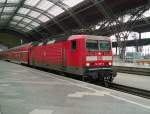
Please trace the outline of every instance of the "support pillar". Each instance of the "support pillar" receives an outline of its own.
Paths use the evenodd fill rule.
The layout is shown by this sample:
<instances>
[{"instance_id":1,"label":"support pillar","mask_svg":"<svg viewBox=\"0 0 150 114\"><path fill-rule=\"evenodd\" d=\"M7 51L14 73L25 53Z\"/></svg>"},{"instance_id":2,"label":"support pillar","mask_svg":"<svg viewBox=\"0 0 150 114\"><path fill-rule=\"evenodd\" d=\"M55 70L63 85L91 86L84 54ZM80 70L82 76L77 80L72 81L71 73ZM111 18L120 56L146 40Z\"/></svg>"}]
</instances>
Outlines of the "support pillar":
<instances>
[{"instance_id":1,"label":"support pillar","mask_svg":"<svg viewBox=\"0 0 150 114\"><path fill-rule=\"evenodd\" d=\"M138 47L138 52L142 52L142 46L140 46L141 38L141 32L139 32L139 37L138 44L137 49Z\"/></svg>"},{"instance_id":2,"label":"support pillar","mask_svg":"<svg viewBox=\"0 0 150 114\"><path fill-rule=\"evenodd\" d=\"M116 56L118 53L118 49L116 45Z\"/></svg>"}]
</instances>

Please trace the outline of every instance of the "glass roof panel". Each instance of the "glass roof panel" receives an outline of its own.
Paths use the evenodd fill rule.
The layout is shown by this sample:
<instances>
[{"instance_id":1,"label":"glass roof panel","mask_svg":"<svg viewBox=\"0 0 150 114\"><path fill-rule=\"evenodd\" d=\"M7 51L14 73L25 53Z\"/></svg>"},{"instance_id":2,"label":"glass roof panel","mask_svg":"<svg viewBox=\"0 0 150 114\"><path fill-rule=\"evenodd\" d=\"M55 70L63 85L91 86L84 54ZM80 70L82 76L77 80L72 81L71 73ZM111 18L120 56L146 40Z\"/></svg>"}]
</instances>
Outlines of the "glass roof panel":
<instances>
[{"instance_id":1,"label":"glass roof panel","mask_svg":"<svg viewBox=\"0 0 150 114\"><path fill-rule=\"evenodd\" d=\"M55 4L52 3L47 0L42 0L38 6L37 4L37 8L44 10L46 10Z\"/></svg>"},{"instance_id":2,"label":"glass roof panel","mask_svg":"<svg viewBox=\"0 0 150 114\"><path fill-rule=\"evenodd\" d=\"M8 22L6 21L0 21L1 28L2 26L6 26L4 25Z\"/></svg>"},{"instance_id":3,"label":"glass roof panel","mask_svg":"<svg viewBox=\"0 0 150 114\"><path fill-rule=\"evenodd\" d=\"M20 8L18 12L18 13L23 14L27 14L30 10L26 8Z\"/></svg>"},{"instance_id":4,"label":"glass roof panel","mask_svg":"<svg viewBox=\"0 0 150 114\"><path fill-rule=\"evenodd\" d=\"M6 19L1 19L1 21L0 22L4 24L8 22L8 20Z\"/></svg>"},{"instance_id":5,"label":"glass roof panel","mask_svg":"<svg viewBox=\"0 0 150 114\"><path fill-rule=\"evenodd\" d=\"M12 19L20 21L23 17L19 16L14 16L14 18Z\"/></svg>"},{"instance_id":6,"label":"glass roof panel","mask_svg":"<svg viewBox=\"0 0 150 114\"><path fill-rule=\"evenodd\" d=\"M14 24L10 24L9 27L13 27L14 29Z\"/></svg>"},{"instance_id":7,"label":"glass roof panel","mask_svg":"<svg viewBox=\"0 0 150 114\"><path fill-rule=\"evenodd\" d=\"M0 3L3 3L7 0L0 0Z\"/></svg>"},{"instance_id":8,"label":"glass roof panel","mask_svg":"<svg viewBox=\"0 0 150 114\"><path fill-rule=\"evenodd\" d=\"M17 29L22 30L20 31L26 32L31 31L25 28L22 29L22 28L18 26ZM13 28L14 28L14 27L13 26Z\"/></svg>"},{"instance_id":9,"label":"glass roof panel","mask_svg":"<svg viewBox=\"0 0 150 114\"><path fill-rule=\"evenodd\" d=\"M72 7L84 1L85 0L64 0L63 3L64 3L70 7Z\"/></svg>"},{"instance_id":10,"label":"glass roof panel","mask_svg":"<svg viewBox=\"0 0 150 114\"><path fill-rule=\"evenodd\" d=\"M28 26L24 28L27 28L25 29L32 30L32 28Z\"/></svg>"},{"instance_id":11,"label":"glass roof panel","mask_svg":"<svg viewBox=\"0 0 150 114\"><path fill-rule=\"evenodd\" d=\"M35 18L39 16L41 14L39 12L31 11L28 15Z\"/></svg>"},{"instance_id":12,"label":"glass roof panel","mask_svg":"<svg viewBox=\"0 0 150 114\"><path fill-rule=\"evenodd\" d=\"M0 24L3 24L7 22L8 21L2 20L0 20Z\"/></svg>"},{"instance_id":13,"label":"glass roof panel","mask_svg":"<svg viewBox=\"0 0 150 114\"><path fill-rule=\"evenodd\" d=\"M10 18L10 15L3 15L2 14L1 19L6 19Z\"/></svg>"},{"instance_id":14,"label":"glass roof panel","mask_svg":"<svg viewBox=\"0 0 150 114\"><path fill-rule=\"evenodd\" d=\"M57 6L52 7L49 11L48 9L48 13L52 14L52 15L56 16L64 12L64 10Z\"/></svg>"},{"instance_id":15,"label":"glass roof panel","mask_svg":"<svg viewBox=\"0 0 150 114\"><path fill-rule=\"evenodd\" d=\"M4 10L4 12L12 12L17 8L15 7L5 7Z\"/></svg>"},{"instance_id":16,"label":"glass roof panel","mask_svg":"<svg viewBox=\"0 0 150 114\"><path fill-rule=\"evenodd\" d=\"M0 12L1 12L3 8L0 8Z\"/></svg>"},{"instance_id":17,"label":"glass roof panel","mask_svg":"<svg viewBox=\"0 0 150 114\"><path fill-rule=\"evenodd\" d=\"M37 27L41 24L34 22L33 22L30 24L34 26Z\"/></svg>"},{"instance_id":18,"label":"glass roof panel","mask_svg":"<svg viewBox=\"0 0 150 114\"><path fill-rule=\"evenodd\" d=\"M12 29L16 29L20 31L23 31L21 27L19 26L17 26L10 24L9 28L10 26Z\"/></svg>"},{"instance_id":19,"label":"glass roof panel","mask_svg":"<svg viewBox=\"0 0 150 114\"><path fill-rule=\"evenodd\" d=\"M7 0L7 3L20 3L18 2L22 0Z\"/></svg>"},{"instance_id":20,"label":"glass roof panel","mask_svg":"<svg viewBox=\"0 0 150 114\"><path fill-rule=\"evenodd\" d=\"M25 27L27 25L20 23L19 22L18 26L23 27Z\"/></svg>"},{"instance_id":21,"label":"glass roof panel","mask_svg":"<svg viewBox=\"0 0 150 114\"><path fill-rule=\"evenodd\" d=\"M27 32L30 30L24 29L23 29L20 31Z\"/></svg>"},{"instance_id":22,"label":"glass roof panel","mask_svg":"<svg viewBox=\"0 0 150 114\"><path fill-rule=\"evenodd\" d=\"M13 21L9 23L15 25L18 23L14 21Z\"/></svg>"},{"instance_id":23,"label":"glass roof panel","mask_svg":"<svg viewBox=\"0 0 150 114\"><path fill-rule=\"evenodd\" d=\"M24 32L28 32L30 30L26 29L21 30Z\"/></svg>"},{"instance_id":24,"label":"glass roof panel","mask_svg":"<svg viewBox=\"0 0 150 114\"><path fill-rule=\"evenodd\" d=\"M43 22L47 22L49 19L47 16L43 15L41 15L38 19Z\"/></svg>"},{"instance_id":25,"label":"glass roof panel","mask_svg":"<svg viewBox=\"0 0 150 114\"><path fill-rule=\"evenodd\" d=\"M26 0L25 3L27 5L34 6L41 0Z\"/></svg>"},{"instance_id":26,"label":"glass roof panel","mask_svg":"<svg viewBox=\"0 0 150 114\"><path fill-rule=\"evenodd\" d=\"M150 17L150 9L148 10L145 12L144 12L143 16L145 17L143 18Z\"/></svg>"},{"instance_id":27,"label":"glass roof panel","mask_svg":"<svg viewBox=\"0 0 150 114\"><path fill-rule=\"evenodd\" d=\"M27 19L29 18L25 18L21 21L28 23L29 23L33 20Z\"/></svg>"}]
</instances>

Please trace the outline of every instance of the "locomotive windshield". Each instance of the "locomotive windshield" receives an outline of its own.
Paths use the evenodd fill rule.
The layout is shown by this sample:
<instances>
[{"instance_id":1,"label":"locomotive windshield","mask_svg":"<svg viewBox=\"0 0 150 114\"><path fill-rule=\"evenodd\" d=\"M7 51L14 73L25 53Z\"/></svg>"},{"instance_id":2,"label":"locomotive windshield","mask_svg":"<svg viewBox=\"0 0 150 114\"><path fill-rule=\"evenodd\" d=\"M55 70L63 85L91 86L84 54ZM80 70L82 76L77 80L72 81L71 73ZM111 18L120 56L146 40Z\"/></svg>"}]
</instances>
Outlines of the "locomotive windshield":
<instances>
[{"instance_id":1,"label":"locomotive windshield","mask_svg":"<svg viewBox=\"0 0 150 114\"><path fill-rule=\"evenodd\" d=\"M104 51L111 50L111 46L110 42L106 41L99 41L99 46L100 50Z\"/></svg>"},{"instance_id":2,"label":"locomotive windshield","mask_svg":"<svg viewBox=\"0 0 150 114\"><path fill-rule=\"evenodd\" d=\"M87 40L86 45L87 49L90 50L99 50L98 44L98 40Z\"/></svg>"},{"instance_id":3,"label":"locomotive windshield","mask_svg":"<svg viewBox=\"0 0 150 114\"><path fill-rule=\"evenodd\" d=\"M109 41L105 41L93 40L87 40L86 44L86 48L90 51L98 51L96 50L100 51L98 50L104 51L111 50L111 43Z\"/></svg>"}]
</instances>

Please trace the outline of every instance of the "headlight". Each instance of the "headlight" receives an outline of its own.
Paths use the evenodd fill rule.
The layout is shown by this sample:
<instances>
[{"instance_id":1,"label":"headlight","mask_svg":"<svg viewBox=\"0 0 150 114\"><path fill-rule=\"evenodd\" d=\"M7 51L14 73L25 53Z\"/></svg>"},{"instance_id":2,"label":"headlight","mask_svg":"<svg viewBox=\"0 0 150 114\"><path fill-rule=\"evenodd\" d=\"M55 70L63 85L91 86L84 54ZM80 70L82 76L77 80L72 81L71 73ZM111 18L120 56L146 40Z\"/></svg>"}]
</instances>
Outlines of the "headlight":
<instances>
[{"instance_id":1,"label":"headlight","mask_svg":"<svg viewBox=\"0 0 150 114\"><path fill-rule=\"evenodd\" d=\"M101 55L101 52L99 52L98 55Z\"/></svg>"},{"instance_id":2,"label":"headlight","mask_svg":"<svg viewBox=\"0 0 150 114\"><path fill-rule=\"evenodd\" d=\"M86 63L86 66L89 67L90 65L90 63Z\"/></svg>"},{"instance_id":3,"label":"headlight","mask_svg":"<svg viewBox=\"0 0 150 114\"><path fill-rule=\"evenodd\" d=\"M108 65L111 66L112 64L112 62L109 62Z\"/></svg>"}]
</instances>

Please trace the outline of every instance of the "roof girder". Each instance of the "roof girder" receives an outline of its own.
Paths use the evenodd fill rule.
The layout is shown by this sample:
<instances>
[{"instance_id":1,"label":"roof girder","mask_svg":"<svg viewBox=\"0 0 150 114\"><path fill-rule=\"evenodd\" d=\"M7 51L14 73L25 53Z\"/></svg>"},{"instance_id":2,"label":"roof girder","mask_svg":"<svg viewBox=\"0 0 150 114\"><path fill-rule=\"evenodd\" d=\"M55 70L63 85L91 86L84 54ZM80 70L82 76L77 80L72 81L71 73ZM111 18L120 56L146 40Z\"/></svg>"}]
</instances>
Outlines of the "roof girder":
<instances>
[{"instance_id":1,"label":"roof girder","mask_svg":"<svg viewBox=\"0 0 150 114\"><path fill-rule=\"evenodd\" d=\"M55 16L51 15L53 14L50 14L47 12L43 10L36 7L34 7L27 5L24 4L22 7L22 8L26 8L32 10L30 11L35 11L40 13L40 14L44 15L54 22L56 24L57 24L60 29L66 33L67 33L67 32L63 26L56 20L54 18ZM16 7L17 3L10 3L4 4L6 3L1 3L0 7Z\"/></svg>"}]
</instances>

